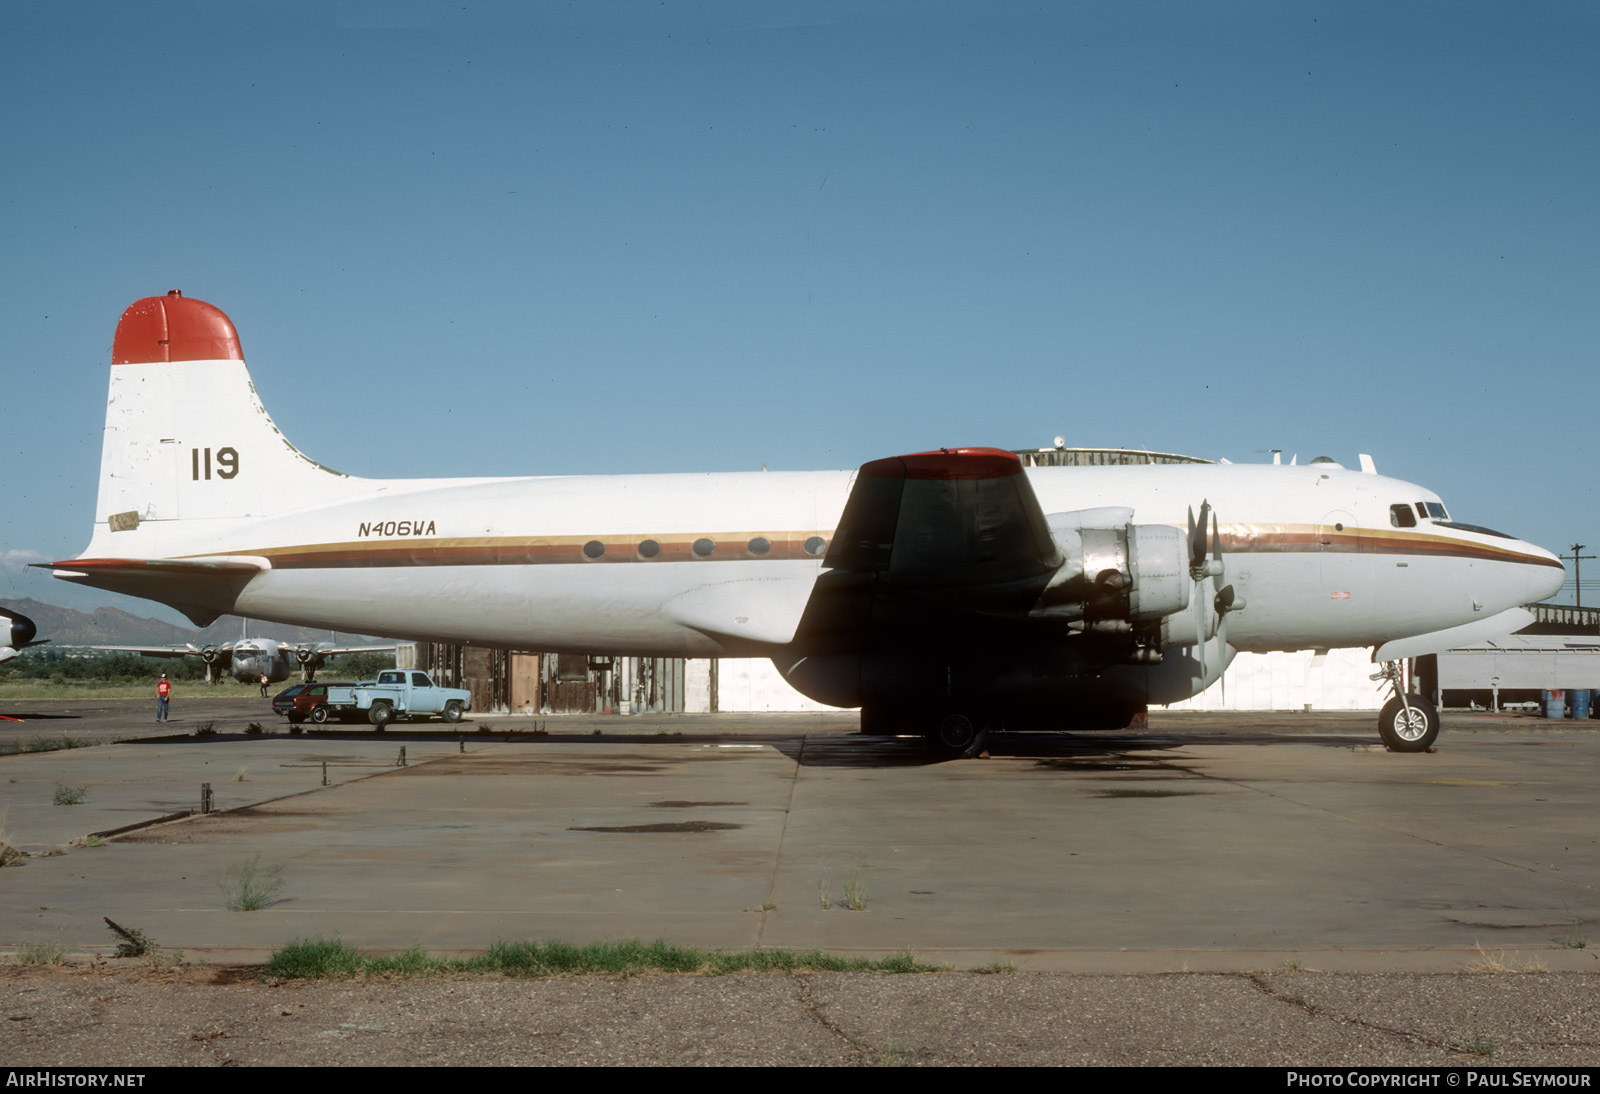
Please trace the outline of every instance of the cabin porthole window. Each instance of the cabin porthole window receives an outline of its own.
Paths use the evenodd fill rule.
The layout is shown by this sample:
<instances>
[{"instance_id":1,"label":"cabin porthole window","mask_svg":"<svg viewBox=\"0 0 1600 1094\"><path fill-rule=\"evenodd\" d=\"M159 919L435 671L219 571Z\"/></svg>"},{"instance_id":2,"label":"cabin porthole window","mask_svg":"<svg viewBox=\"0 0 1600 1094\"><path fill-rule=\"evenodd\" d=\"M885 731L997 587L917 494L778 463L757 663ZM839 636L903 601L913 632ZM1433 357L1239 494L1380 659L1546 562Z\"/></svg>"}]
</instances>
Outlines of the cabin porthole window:
<instances>
[{"instance_id":1,"label":"cabin porthole window","mask_svg":"<svg viewBox=\"0 0 1600 1094\"><path fill-rule=\"evenodd\" d=\"M661 547L660 543L653 539L645 539L638 544L637 551L640 557L648 559L655 558L660 553Z\"/></svg>"},{"instance_id":2,"label":"cabin porthole window","mask_svg":"<svg viewBox=\"0 0 1600 1094\"><path fill-rule=\"evenodd\" d=\"M770 551L771 547L770 541L764 537L758 536L749 540L747 548L750 553L756 555L765 555Z\"/></svg>"},{"instance_id":3,"label":"cabin porthole window","mask_svg":"<svg viewBox=\"0 0 1600 1094\"><path fill-rule=\"evenodd\" d=\"M821 536L812 536L805 541L803 546L806 553L812 556L817 556L822 554L826 546L826 542Z\"/></svg>"},{"instance_id":4,"label":"cabin porthole window","mask_svg":"<svg viewBox=\"0 0 1600 1094\"><path fill-rule=\"evenodd\" d=\"M605 545L600 541L596 540L592 540L585 543L582 550L585 556L590 559L600 559L605 553Z\"/></svg>"},{"instance_id":5,"label":"cabin porthole window","mask_svg":"<svg viewBox=\"0 0 1600 1094\"><path fill-rule=\"evenodd\" d=\"M715 545L714 541L708 538L700 538L695 540L692 546L693 553L698 557L702 558L706 558L711 556L715 550Z\"/></svg>"}]
</instances>

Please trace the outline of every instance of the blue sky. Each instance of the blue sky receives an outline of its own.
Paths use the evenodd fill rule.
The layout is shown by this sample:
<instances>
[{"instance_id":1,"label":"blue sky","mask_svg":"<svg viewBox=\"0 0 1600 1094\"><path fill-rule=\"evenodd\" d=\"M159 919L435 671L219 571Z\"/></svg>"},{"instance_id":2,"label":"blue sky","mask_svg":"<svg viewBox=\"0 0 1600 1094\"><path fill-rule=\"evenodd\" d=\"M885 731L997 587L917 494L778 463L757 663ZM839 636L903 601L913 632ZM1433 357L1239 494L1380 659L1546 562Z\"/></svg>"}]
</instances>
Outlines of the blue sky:
<instances>
[{"instance_id":1,"label":"blue sky","mask_svg":"<svg viewBox=\"0 0 1600 1094\"><path fill-rule=\"evenodd\" d=\"M382 476L838 468L894 453L952 444L1134 446L1251 462L1273 448L1347 463L1370 451L1382 472L1438 489L1457 518L1502 528L1556 550L1600 541L1590 472L1600 318L1600 9L1586 3L526 4L55 3L9 0L0 7L0 110L8 143L0 184L6 486L0 525L0 594L163 614L147 603L72 589L17 564L78 553L92 520L109 346L118 315L133 299L180 287L232 316L262 397L285 433L313 458L349 473Z\"/></svg>"}]
</instances>

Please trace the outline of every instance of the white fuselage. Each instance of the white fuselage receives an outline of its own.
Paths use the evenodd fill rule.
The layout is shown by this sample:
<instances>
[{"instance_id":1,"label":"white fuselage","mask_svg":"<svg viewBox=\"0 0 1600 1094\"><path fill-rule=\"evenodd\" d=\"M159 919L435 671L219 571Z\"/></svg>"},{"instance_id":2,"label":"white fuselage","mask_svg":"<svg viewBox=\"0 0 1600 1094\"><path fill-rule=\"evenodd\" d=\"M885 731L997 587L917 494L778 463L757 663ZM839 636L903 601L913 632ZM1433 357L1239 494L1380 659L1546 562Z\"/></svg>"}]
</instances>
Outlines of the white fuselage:
<instances>
[{"instance_id":1,"label":"white fuselage","mask_svg":"<svg viewBox=\"0 0 1600 1094\"><path fill-rule=\"evenodd\" d=\"M761 655L792 638L811 583L822 569L822 550L805 551L806 540L828 542L851 487L854 472L596 476L475 480L346 480L350 497L269 520L172 521L173 542L164 545L162 521L140 529L143 557L246 557L267 563L225 610L278 622L481 645L680 656ZM1184 526L1187 511L1207 500L1219 518L1229 576L1247 605L1230 618L1228 644L1249 651L1370 645L1471 622L1548 595L1562 573L1550 552L1519 541L1422 522L1408 530L1389 526L1389 506L1439 499L1419 486L1331 466L1181 465L1095 468L1030 468L1027 474L1046 514L1116 505L1132 508L1137 523ZM119 554L121 534L101 530L86 556ZM638 551L646 539L663 546L653 559ZM757 536L772 545L762 556L748 549ZM597 542L605 552L591 559L582 547ZM692 547L705 539L714 545L703 558Z\"/></svg>"}]
</instances>

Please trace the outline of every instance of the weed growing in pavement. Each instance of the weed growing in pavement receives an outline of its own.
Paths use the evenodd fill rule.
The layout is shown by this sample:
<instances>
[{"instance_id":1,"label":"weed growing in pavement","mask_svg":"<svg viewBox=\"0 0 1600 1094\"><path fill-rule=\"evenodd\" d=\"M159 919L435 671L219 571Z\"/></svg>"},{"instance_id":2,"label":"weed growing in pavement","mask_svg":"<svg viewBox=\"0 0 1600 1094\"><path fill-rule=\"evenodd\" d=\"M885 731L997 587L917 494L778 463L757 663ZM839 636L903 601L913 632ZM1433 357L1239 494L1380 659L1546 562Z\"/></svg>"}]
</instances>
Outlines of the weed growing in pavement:
<instances>
[{"instance_id":1,"label":"weed growing in pavement","mask_svg":"<svg viewBox=\"0 0 1600 1094\"><path fill-rule=\"evenodd\" d=\"M853 869L845 877L842 882L846 906L853 911L865 910L867 904L868 888L864 876L859 869Z\"/></svg>"},{"instance_id":2,"label":"weed growing in pavement","mask_svg":"<svg viewBox=\"0 0 1600 1094\"><path fill-rule=\"evenodd\" d=\"M8 813L4 810L0 810L0 868L15 866L20 866L27 855L9 843L9 834L6 830L6 818Z\"/></svg>"},{"instance_id":3,"label":"weed growing in pavement","mask_svg":"<svg viewBox=\"0 0 1600 1094\"><path fill-rule=\"evenodd\" d=\"M82 804L86 796L87 787L72 787L58 783L55 788L52 799L53 805L62 806Z\"/></svg>"},{"instance_id":4,"label":"weed growing in pavement","mask_svg":"<svg viewBox=\"0 0 1600 1094\"><path fill-rule=\"evenodd\" d=\"M281 864L262 865L260 852L235 867L230 867L217 883L225 898L225 907L231 911L250 911L259 910L273 903L283 885Z\"/></svg>"}]
</instances>

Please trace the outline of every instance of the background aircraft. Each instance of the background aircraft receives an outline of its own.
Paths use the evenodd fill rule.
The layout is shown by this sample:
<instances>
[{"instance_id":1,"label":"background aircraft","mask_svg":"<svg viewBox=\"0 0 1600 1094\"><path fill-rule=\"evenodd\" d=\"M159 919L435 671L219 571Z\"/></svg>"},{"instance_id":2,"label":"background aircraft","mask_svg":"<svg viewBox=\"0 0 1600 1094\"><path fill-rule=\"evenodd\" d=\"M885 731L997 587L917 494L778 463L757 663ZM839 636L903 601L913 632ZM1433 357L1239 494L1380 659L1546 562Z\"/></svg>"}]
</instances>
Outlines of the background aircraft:
<instances>
[{"instance_id":1,"label":"background aircraft","mask_svg":"<svg viewBox=\"0 0 1600 1094\"><path fill-rule=\"evenodd\" d=\"M310 682L328 658L352 653L394 652L394 645L376 646L337 647L322 643L290 643L268 638L242 638L234 642L217 645L148 647L128 646L96 646L101 650L134 653L155 658L198 657L206 666L206 683L216 683L216 673L230 673L241 683L257 683L264 673L271 684L285 680L298 668L303 682Z\"/></svg>"},{"instance_id":2,"label":"background aircraft","mask_svg":"<svg viewBox=\"0 0 1600 1094\"><path fill-rule=\"evenodd\" d=\"M23 648L45 644L48 640L35 640L36 626L32 620L13 609L0 606L0 663L14 659Z\"/></svg>"}]
</instances>

